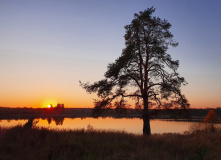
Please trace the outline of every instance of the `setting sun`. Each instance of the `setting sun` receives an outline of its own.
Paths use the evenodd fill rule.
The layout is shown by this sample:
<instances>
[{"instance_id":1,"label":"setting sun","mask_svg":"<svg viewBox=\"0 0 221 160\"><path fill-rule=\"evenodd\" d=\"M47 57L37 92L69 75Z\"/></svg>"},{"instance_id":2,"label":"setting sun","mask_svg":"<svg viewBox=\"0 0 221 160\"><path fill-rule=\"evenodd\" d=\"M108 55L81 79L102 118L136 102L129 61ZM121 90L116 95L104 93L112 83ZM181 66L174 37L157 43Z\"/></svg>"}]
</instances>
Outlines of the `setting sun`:
<instances>
[{"instance_id":1,"label":"setting sun","mask_svg":"<svg viewBox=\"0 0 221 160\"><path fill-rule=\"evenodd\" d=\"M55 100L51 98L47 99L42 102L42 107L45 108L51 108L57 105L58 102Z\"/></svg>"}]
</instances>

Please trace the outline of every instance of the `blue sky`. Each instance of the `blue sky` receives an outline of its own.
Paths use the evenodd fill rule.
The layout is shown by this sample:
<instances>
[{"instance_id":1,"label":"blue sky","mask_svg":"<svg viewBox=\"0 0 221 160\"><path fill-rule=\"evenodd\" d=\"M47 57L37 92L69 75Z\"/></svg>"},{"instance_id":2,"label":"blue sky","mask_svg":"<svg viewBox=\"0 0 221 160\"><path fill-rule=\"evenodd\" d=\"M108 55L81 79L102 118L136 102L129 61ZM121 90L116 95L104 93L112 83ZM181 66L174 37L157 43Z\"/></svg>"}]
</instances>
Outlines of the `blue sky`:
<instances>
[{"instance_id":1,"label":"blue sky","mask_svg":"<svg viewBox=\"0 0 221 160\"><path fill-rule=\"evenodd\" d=\"M65 103L69 107L93 107L93 99L97 95L88 95L79 85L79 80L86 82L93 82L102 78L106 68L107 64L112 62L119 57L124 46L124 26L130 23L133 18L133 14L152 6L156 8L155 15L163 19L167 19L172 25L171 31L174 35L175 40L179 42L179 46L168 50L174 59L180 60L180 66L179 71L181 75L185 77L189 84L188 86L182 88L190 102L192 107L221 107L221 102L220 98L221 92L221 62L221 30L220 11L221 2L217 0L187 0L183 1L171 0L105 0L62 0L35 0L31 1L27 0L0 0L0 86L1 90L0 97L0 106L7 106L12 107L19 106L38 107L45 105L46 101L53 101Z\"/></svg>"}]
</instances>

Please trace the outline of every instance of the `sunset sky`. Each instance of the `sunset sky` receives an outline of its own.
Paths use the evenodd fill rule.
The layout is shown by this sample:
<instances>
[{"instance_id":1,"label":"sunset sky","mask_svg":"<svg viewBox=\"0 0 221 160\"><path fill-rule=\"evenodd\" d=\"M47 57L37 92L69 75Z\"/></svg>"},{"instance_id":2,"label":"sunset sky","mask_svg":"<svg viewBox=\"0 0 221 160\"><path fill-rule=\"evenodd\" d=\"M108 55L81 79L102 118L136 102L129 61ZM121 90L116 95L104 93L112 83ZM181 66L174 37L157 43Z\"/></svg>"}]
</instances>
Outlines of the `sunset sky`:
<instances>
[{"instance_id":1,"label":"sunset sky","mask_svg":"<svg viewBox=\"0 0 221 160\"><path fill-rule=\"evenodd\" d=\"M175 0L31 0L0 0L0 106L9 107L46 107L50 104L64 103L65 107L93 107L93 100L97 96L88 94L79 85L79 80L83 82L92 82L102 79L106 70L107 64L112 62L121 55L121 52L124 47L124 37L125 31L124 26L129 24L133 18L134 13L145 10L153 5L156 9L155 15L163 19L167 19L172 25L171 31L174 35L174 39L179 42L179 46L168 50L173 59L178 59L180 63L179 73L186 78L188 85L182 88L184 94L185 94L193 108L216 107L221 107L221 17L221 1L215 0L185 0L181 1Z\"/></svg>"}]
</instances>

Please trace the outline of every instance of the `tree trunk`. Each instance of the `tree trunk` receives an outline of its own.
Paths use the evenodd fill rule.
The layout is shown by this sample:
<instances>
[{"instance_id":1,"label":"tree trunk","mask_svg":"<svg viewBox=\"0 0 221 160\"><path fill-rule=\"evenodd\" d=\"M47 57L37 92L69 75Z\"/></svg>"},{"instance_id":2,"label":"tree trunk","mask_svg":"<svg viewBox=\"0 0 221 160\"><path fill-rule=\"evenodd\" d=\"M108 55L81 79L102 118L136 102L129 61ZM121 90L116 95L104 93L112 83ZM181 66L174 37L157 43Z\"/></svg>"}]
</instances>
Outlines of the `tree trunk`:
<instances>
[{"instance_id":1,"label":"tree trunk","mask_svg":"<svg viewBox=\"0 0 221 160\"><path fill-rule=\"evenodd\" d=\"M148 99L144 98L144 103L143 118L143 135L151 135L150 123L149 110L148 103Z\"/></svg>"}]
</instances>

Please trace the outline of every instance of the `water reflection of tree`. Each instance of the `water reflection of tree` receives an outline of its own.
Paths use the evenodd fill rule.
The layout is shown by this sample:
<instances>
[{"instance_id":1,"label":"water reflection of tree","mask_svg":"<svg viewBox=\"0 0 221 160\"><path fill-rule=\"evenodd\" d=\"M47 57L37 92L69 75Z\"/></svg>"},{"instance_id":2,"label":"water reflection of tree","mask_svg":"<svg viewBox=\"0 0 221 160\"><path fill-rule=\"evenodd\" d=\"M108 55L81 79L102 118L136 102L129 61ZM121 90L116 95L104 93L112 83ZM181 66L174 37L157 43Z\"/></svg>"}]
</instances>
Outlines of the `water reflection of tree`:
<instances>
[{"instance_id":1,"label":"water reflection of tree","mask_svg":"<svg viewBox=\"0 0 221 160\"><path fill-rule=\"evenodd\" d=\"M35 120L35 118L29 118L28 122L24 124L26 125L22 126L27 129L30 129L38 123L38 120Z\"/></svg>"},{"instance_id":2,"label":"water reflection of tree","mask_svg":"<svg viewBox=\"0 0 221 160\"><path fill-rule=\"evenodd\" d=\"M45 119L48 121L48 124L51 124L51 121L54 121L56 125L63 125L64 117L57 117L55 118L49 118Z\"/></svg>"},{"instance_id":3,"label":"water reflection of tree","mask_svg":"<svg viewBox=\"0 0 221 160\"><path fill-rule=\"evenodd\" d=\"M58 125L62 125L64 120L64 118L62 117L57 117L59 118L55 118L54 120L57 126Z\"/></svg>"},{"instance_id":4,"label":"water reflection of tree","mask_svg":"<svg viewBox=\"0 0 221 160\"><path fill-rule=\"evenodd\" d=\"M46 118L46 119L49 125L50 123L51 125L51 118Z\"/></svg>"}]
</instances>

